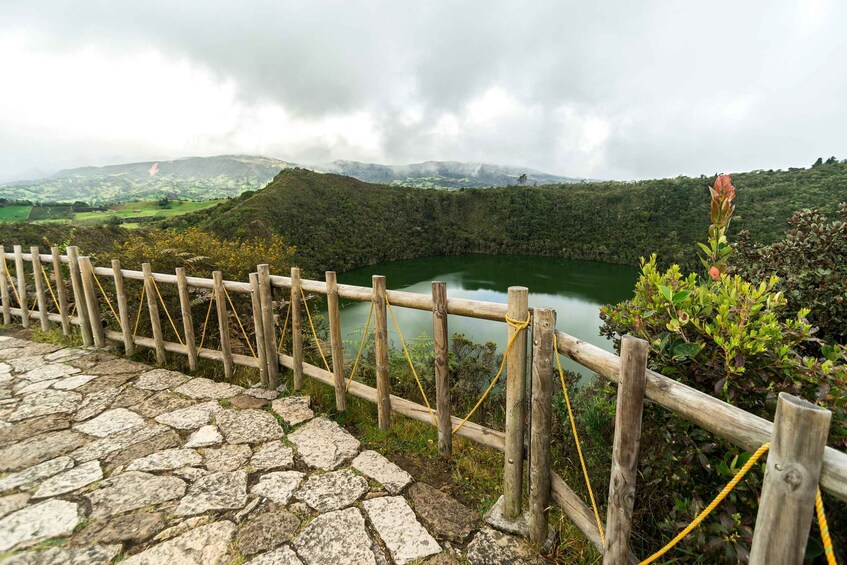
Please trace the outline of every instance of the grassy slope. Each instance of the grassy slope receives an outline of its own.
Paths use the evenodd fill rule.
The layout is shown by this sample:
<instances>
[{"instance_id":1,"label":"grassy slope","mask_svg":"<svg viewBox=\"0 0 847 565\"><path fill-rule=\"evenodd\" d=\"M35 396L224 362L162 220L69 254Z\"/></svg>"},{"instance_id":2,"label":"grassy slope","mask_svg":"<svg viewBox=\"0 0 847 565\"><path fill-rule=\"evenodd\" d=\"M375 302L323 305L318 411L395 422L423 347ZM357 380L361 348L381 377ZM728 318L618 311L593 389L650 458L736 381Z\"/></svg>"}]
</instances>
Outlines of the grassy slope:
<instances>
[{"instance_id":1,"label":"grassy slope","mask_svg":"<svg viewBox=\"0 0 847 565\"><path fill-rule=\"evenodd\" d=\"M172 225L197 223L231 238L276 231L298 248L302 266L317 271L333 269L341 271L376 262L419 256L460 253L520 253L559 256L635 264L640 257L656 251L664 262L690 263L695 258L693 243L706 237L710 178L681 178L626 183L612 182L464 190L448 192L370 184L337 175L321 175L298 168L282 171L267 188L209 210L205 215L187 215ZM748 229L755 240L769 242L777 239L786 228L786 218L797 209L816 206L832 213L840 201L847 200L847 164L837 164L813 169L733 174L738 191L737 212L731 232Z\"/></svg>"},{"instance_id":2,"label":"grassy slope","mask_svg":"<svg viewBox=\"0 0 847 565\"><path fill-rule=\"evenodd\" d=\"M111 217L118 217L122 219L131 218L166 218L207 209L220 204L224 200L213 200L209 201L171 201L169 208L161 208L157 201L145 201L125 203L111 206L108 211L100 212L83 212L75 215L75 220L84 223L97 223L105 221Z\"/></svg>"},{"instance_id":3,"label":"grassy slope","mask_svg":"<svg viewBox=\"0 0 847 565\"><path fill-rule=\"evenodd\" d=\"M27 219L32 208L32 206L5 206L0 208L0 222L7 222L22 221Z\"/></svg>"}]
</instances>

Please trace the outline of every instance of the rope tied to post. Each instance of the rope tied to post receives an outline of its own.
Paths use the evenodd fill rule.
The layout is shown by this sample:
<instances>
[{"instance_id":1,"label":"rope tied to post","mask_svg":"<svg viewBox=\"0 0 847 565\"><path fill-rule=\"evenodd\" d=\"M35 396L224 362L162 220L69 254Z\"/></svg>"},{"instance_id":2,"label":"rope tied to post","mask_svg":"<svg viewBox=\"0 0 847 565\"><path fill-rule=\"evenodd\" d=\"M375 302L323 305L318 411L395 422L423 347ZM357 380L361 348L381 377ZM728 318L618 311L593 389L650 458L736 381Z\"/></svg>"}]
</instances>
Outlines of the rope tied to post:
<instances>
[{"instance_id":1,"label":"rope tied to post","mask_svg":"<svg viewBox=\"0 0 847 565\"><path fill-rule=\"evenodd\" d=\"M360 359L364 349L374 309L374 303L371 301L370 309L360 344L359 349L345 387L345 391L348 391Z\"/></svg>"},{"instance_id":2,"label":"rope tied to post","mask_svg":"<svg viewBox=\"0 0 847 565\"><path fill-rule=\"evenodd\" d=\"M26 308L23 303L17 289L15 284L12 284L12 276L8 268L5 256L4 257L4 269L9 282L21 310L23 310Z\"/></svg>"},{"instance_id":3,"label":"rope tied to post","mask_svg":"<svg viewBox=\"0 0 847 565\"><path fill-rule=\"evenodd\" d=\"M212 308L214 302L216 297L216 292L213 286L211 295L209 299L209 303L205 317L202 331L201 336L200 344L198 348L198 351L203 349L203 344L204 344L207 331L208 323L210 316Z\"/></svg>"},{"instance_id":4,"label":"rope tied to post","mask_svg":"<svg viewBox=\"0 0 847 565\"><path fill-rule=\"evenodd\" d=\"M310 311L307 300L305 299L305 295L301 286L299 286L299 292L307 314L307 316L314 340L324 364L327 372L332 373L331 369L321 346L316 331Z\"/></svg>"},{"instance_id":5,"label":"rope tied to post","mask_svg":"<svg viewBox=\"0 0 847 565\"><path fill-rule=\"evenodd\" d=\"M91 273L105 300L113 316L121 329L123 329L120 319L113 306L112 303L99 280L99 279L92 268ZM52 288L51 291L52 294Z\"/></svg>"},{"instance_id":6,"label":"rope tied to post","mask_svg":"<svg viewBox=\"0 0 847 565\"><path fill-rule=\"evenodd\" d=\"M505 322L516 331L510 337L503 355L499 369L489 385L475 405L467 415L452 431L453 434L457 433L467 422L484 401L498 381L504 370L507 362L508 355L513 345L517 338L529 325L531 321L531 315L528 313L526 321L517 320L509 316L505 316Z\"/></svg>"},{"instance_id":7,"label":"rope tied to post","mask_svg":"<svg viewBox=\"0 0 847 565\"><path fill-rule=\"evenodd\" d=\"M565 382L564 373L558 351L557 339L554 331L553 336L553 348L561 383L563 393L567 408L572 431L577 449L585 482L587 488L601 541L605 545L605 537L601 519L594 495L582 449L581 444L577 430L575 419Z\"/></svg>"},{"instance_id":8,"label":"rope tied to post","mask_svg":"<svg viewBox=\"0 0 847 565\"><path fill-rule=\"evenodd\" d=\"M154 277L151 277L153 287L156 292L159 302L162 306L166 314L166 316L180 344L181 345L185 345L173 320L170 313L168 308L163 298Z\"/></svg>"},{"instance_id":9,"label":"rope tied to post","mask_svg":"<svg viewBox=\"0 0 847 565\"><path fill-rule=\"evenodd\" d=\"M405 340L390 303L387 293L385 295L385 300L388 311L390 314L395 327L402 345L405 356L410 367L420 392L431 417L433 424L437 426L436 418L423 387L420 379L410 355Z\"/></svg>"},{"instance_id":10,"label":"rope tied to post","mask_svg":"<svg viewBox=\"0 0 847 565\"><path fill-rule=\"evenodd\" d=\"M288 301L287 307L284 319L284 323L277 348L277 353L282 353L283 351L284 342L287 331L288 324L291 310L291 301Z\"/></svg>"},{"instance_id":11,"label":"rope tied to post","mask_svg":"<svg viewBox=\"0 0 847 565\"><path fill-rule=\"evenodd\" d=\"M241 321L236 309L228 292L225 285L221 285L224 290L224 294L236 319L237 323L248 346L254 359L258 359L254 349Z\"/></svg>"},{"instance_id":12,"label":"rope tied to post","mask_svg":"<svg viewBox=\"0 0 847 565\"><path fill-rule=\"evenodd\" d=\"M44 266L42 263L41 270L54 304L58 313L61 310L55 293L54 292L48 276Z\"/></svg>"}]
</instances>

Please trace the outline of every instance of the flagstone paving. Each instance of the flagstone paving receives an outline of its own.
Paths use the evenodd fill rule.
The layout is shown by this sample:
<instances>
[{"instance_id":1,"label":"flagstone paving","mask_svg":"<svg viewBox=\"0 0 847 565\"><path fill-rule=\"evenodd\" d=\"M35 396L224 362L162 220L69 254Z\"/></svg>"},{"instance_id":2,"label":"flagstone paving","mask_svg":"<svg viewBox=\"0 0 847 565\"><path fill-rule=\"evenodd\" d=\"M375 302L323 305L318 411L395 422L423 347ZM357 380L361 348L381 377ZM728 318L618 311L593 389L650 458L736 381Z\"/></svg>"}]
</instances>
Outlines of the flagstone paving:
<instances>
[{"instance_id":1,"label":"flagstone paving","mask_svg":"<svg viewBox=\"0 0 847 565\"><path fill-rule=\"evenodd\" d=\"M331 419L313 412L309 397L280 397L281 393L253 387L247 388L143 365L100 351L54 346L0 335L0 564L121 563L132 564L351 564L454 563L493 564L545 562L520 539L485 527L475 513L432 486L414 481L408 473L375 451L362 450L359 441Z\"/></svg>"}]
</instances>

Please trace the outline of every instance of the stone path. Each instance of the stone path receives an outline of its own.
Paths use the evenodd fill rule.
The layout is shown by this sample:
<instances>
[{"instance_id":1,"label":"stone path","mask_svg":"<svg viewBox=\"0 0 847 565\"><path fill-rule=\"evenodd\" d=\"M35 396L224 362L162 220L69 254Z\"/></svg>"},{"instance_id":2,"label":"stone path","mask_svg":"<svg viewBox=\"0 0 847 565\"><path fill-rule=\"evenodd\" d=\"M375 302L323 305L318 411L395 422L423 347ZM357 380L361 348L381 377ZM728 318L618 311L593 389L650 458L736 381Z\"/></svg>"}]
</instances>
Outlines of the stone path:
<instances>
[{"instance_id":1,"label":"stone path","mask_svg":"<svg viewBox=\"0 0 847 565\"><path fill-rule=\"evenodd\" d=\"M95 564L119 561L126 564L325 564L456 563L493 564L545 562L518 539L483 526L475 513L435 488L412 480L410 475L378 453L362 449L358 440L330 419L313 413L307 397L276 398L282 395L259 388L246 388L150 367L101 352L60 347L0 336L0 562L7 564Z\"/></svg>"}]
</instances>

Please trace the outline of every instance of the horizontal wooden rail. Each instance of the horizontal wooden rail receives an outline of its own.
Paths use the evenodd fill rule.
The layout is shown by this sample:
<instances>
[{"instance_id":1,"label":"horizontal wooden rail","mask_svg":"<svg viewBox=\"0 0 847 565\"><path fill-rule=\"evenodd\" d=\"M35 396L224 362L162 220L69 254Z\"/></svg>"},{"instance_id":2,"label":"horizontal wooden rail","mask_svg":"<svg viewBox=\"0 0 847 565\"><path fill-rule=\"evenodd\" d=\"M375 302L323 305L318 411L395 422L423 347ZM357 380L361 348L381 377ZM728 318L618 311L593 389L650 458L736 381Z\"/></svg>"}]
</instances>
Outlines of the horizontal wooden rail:
<instances>
[{"instance_id":1,"label":"horizontal wooden rail","mask_svg":"<svg viewBox=\"0 0 847 565\"><path fill-rule=\"evenodd\" d=\"M51 254L40 254L39 252L38 256L41 261L52 262L53 258ZM32 262L32 253L22 253L21 256L24 261ZM3 251L2 252L6 259L14 259L15 255L11 253ZM60 256L60 261L63 263L69 263L69 258L65 255Z\"/></svg>"},{"instance_id":2,"label":"horizontal wooden rail","mask_svg":"<svg viewBox=\"0 0 847 565\"><path fill-rule=\"evenodd\" d=\"M647 374L646 397L681 417L748 451L754 451L771 439L774 426L771 422L649 369ZM619 382L621 357L557 330L558 352L613 382ZM821 476L821 486L828 492L843 501L847 501L847 454L827 446L824 455L824 461Z\"/></svg>"},{"instance_id":3,"label":"horizontal wooden rail","mask_svg":"<svg viewBox=\"0 0 847 565\"><path fill-rule=\"evenodd\" d=\"M258 368L259 364L258 360L248 355L232 354L233 362L237 365L254 368ZM162 341L166 351L188 356L188 351L187 346L179 343L167 341ZM221 351L204 348L198 351L198 357L219 361L224 361L224 356ZM141 336L133 336L133 342L138 346L154 349L156 348L155 339ZM123 336L122 332L107 329L104 336L115 341L123 342Z\"/></svg>"},{"instance_id":4,"label":"horizontal wooden rail","mask_svg":"<svg viewBox=\"0 0 847 565\"><path fill-rule=\"evenodd\" d=\"M56 313L47 313L48 320L61 323L62 319L61 315ZM23 316L22 315L22 309L15 307L10 307L10 313L19 317ZM41 316L37 309L29 315L31 319L40 320ZM80 318L77 316L75 316L70 318L71 323L78 325L80 324Z\"/></svg>"},{"instance_id":5,"label":"horizontal wooden rail","mask_svg":"<svg viewBox=\"0 0 847 565\"><path fill-rule=\"evenodd\" d=\"M226 289L230 291L249 294L252 290L250 284L242 282L224 280L223 282ZM212 289L214 284L212 279L208 279L196 277L186 277L186 281L189 287ZM168 274L152 273L153 280L159 283L177 285L178 283L177 276ZM143 281L144 277L142 271L122 269L123 278L127 279ZM112 277L114 276L114 269L106 267L95 267L93 270L95 274Z\"/></svg>"}]
</instances>

